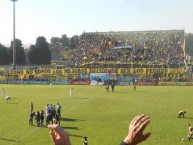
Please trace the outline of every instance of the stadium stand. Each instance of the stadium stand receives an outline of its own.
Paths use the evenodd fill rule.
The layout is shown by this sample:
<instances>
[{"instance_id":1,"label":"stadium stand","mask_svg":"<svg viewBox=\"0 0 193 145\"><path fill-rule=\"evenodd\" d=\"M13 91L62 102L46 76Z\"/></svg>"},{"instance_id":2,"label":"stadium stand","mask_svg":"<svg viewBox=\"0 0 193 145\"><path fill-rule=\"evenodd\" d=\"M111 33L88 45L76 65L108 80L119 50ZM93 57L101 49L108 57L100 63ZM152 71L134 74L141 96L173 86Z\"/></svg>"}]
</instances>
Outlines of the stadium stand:
<instances>
[{"instance_id":1,"label":"stadium stand","mask_svg":"<svg viewBox=\"0 0 193 145\"><path fill-rule=\"evenodd\" d=\"M83 33L79 38L79 43L77 47L74 51L69 60L68 63L70 67L121 67L129 67L129 65L134 64L132 67L139 67L140 65L144 65L148 66L149 65L160 66L168 68L176 68L185 66L184 62L185 56L185 51L184 49L185 45L184 34L184 30L165 30L163 31L144 31L122 32L103 32Z\"/></svg>"}]
</instances>

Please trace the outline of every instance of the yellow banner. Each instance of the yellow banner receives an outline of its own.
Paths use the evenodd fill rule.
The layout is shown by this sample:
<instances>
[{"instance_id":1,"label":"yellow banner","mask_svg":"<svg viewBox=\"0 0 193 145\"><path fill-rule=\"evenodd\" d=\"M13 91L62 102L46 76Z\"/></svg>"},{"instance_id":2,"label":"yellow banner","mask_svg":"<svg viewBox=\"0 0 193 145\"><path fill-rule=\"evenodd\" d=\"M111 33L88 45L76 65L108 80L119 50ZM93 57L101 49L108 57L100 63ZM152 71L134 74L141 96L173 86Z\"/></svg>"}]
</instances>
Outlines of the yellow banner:
<instances>
[{"instance_id":1,"label":"yellow banner","mask_svg":"<svg viewBox=\"0 0 193 145\"><path fill-rule=\"evenodd\" d=\"M175 74L183 74L184 72L184 68L179 68L175 69L171 68L168 68L168 73Z\"/></svg>"},{"instance_id":2,"label":"yellow banner","mask_svg":"<svg viewBox=\"0 0 193 145\"><path fill-rule=\"evenodd\" d=\"M64 73L68 73L77 74L86 74L87 73L87 69L85 68L66 68L65 70L64 68Z\"/></svg>"},{"instance_id":3,"label":"yellow banner","mask_svg":"<svg viewBox=\"0 0 193 145\"><path fill-rule=\"evenodd\" d=\"M119 74L146 74L146 68L120 68L119 70Z\"/></svg>"},{"instance_id":4,"label":"yellow banner","mask_svg":"<svg viewBox=\"0 0 193 145\"><path fill-rule=\"evenodd\" d=\"M6 71L6 74L13 75L23 75L25 71L23 70L9 70L11 71Z\"/></svg>"},{"instance_id":5,"label":"yellow banner","mask_svg":"<svg viewBox=\"0 0 193 145\"><path fill-rule=\"evenodd\" d=\"M53 69L37 69L39 70L34 70L35 75L42 74L53 74Z\"/></svg>"},{"instance_id":6,"label":"yellow banner","mask_svg":"<svg viewBox=\"0 0 193 145\"><path fill-rule=\"evenodd\" d=\"M4 71L6 69L4 68L0 68L0 71Z\"/></svg>"},{"instance_id":7,"label":"yellow banner","mask_svg":"<svg viewBox=\"0 0 193 145\"><path fill-rule=\"evenodd\" d=\"M168 70L167 68L146 68L146 74L165 74L169 71Z\"/></svg>"},{"instance_id":8,"label":"yellow banner","mask_svg":"<svg viewBox=\"0 0 193 145\"><path fill-rule=\"evenodd\" d=\"M35 75L35 71L33 70L25 70L25 74L28 75Z\"/></svg>"},{"instance_id":9,"label":"yellow banner","mask_svg":"<svg viewBox=\"0 0 193 145\"><path fill-rule=\"evenodd\" d=\"M90 68L90 73L118 73L120 68Z\"/></svg>"},{"instance_id":10,"label":"yellow banner","mask_svg":"<svg viewBox=\"0 0 193 145\"><path fill-rule=\"evenodd\" d=\"M54 69L53 71L55 75L59 75L64 74L64 69Z\"/></svg>"},{"instance_id":11,"label":"yellow banner","mask_svg":"<svg viewBox=\"0 0 193 145\"><path fill-rule=\"evenodd\" d=\"M77 74L81 74L98 73L109 73L126 74L139 74L143 75L156 74L169 74L167 73L174 74L183 74L184 72L184 68L176 68L178 69L170 68L67 68L65 69L46 69L28 70L9 70L5 71L4 70L5 74L14 75L43 75L47 74L48 75L52 75Z\"/></svg>"}]
</instances>

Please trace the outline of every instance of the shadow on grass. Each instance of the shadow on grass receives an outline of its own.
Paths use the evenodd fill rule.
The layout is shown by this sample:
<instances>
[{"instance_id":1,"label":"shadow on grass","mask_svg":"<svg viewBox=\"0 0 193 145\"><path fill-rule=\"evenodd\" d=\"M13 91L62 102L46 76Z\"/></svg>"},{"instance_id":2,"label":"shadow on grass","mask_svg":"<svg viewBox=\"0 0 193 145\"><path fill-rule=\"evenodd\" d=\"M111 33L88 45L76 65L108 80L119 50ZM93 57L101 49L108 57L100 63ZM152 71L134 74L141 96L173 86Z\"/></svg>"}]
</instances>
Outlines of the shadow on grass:
<instances>
[{"instance_id":1,"label":"shadow on grass","mask_svg":"<svg viewBox=\"0 0 193 145\"><path fill-rule=\"evenodd\" d=\"M72 127L66 126L62 126L62 128L66 129L79 130L77 127Z\"/></svg>"},{"instance_id":2,"label":"shadow on grass","mask_svg":"<svg viewBox=\"0 0 193 145\"><path fill-rule=\"evenodd\" d=\"M124 93L128 94L130 92L109 92L112 93Z\"/></svg>"},{"instance_id":3,"label":"shadow on grass","mask_svg":"<svg viewBox=\"0 0 193 145\"><path fill-rule=\"evenodd\" d=\"M19 104L14 102L13 102L9 102L9 104Z\"/></svg>"},{"instance_id":4,"label":"shadow on grass","mask_svg":"<svg viewBox=\"0 0 193 145\"><path fill-rule=\"evenodd\" d=\"M148 91L144 90L146 91L132 91L135 92L150 92Z\"/></svg>"},{"instance_id":5,"label":"shadow on grass","mask_svg":"<svg viewBox=\"0 0 193 145\"><path fill-rule=\"evenodd\" d=\"M83 138L84 136L77 135L69 134L69 136L76 137L78 137Z\"/></svg>"},{"instance_id":6,"label":"shadow on grass","mask_svg":"<svg viewBox=\"0 0 193 145\"><path fill-rule=\"evenodd\" d=\"M183 117L189 119L193 119L193 117Z\"/></svg>"},{"instance_id":7,"label":"shadow on grass","mask_svg":"<svg viewBox=\"0 0 193 145\"><path fill-rule=\"evenodd\" d=\"M18 142L20 141L12 140L12 139L0 138L0 140L9 141L14 142Z\"/></svg>"},{"instance_id":8,"label":"shadow on grass","mask_svg":"<svg viewBox=\"0 0 193 145\"><path fill-rule=\"evenodd\" d=\"M83 98L75 97L71 97L74 99L89 99L87 98Z\"/></svg>"},{"instance_id":9,"label":"shadow on grass","mask_svg":"<svg viewBox=\"0 0 193 145\"><path fill-rule=\"evenodd\" d=\"M66 118L61 118L60 121L70 121L70 122L83 121L79 119Z\"/></svg>"}]
</instances>

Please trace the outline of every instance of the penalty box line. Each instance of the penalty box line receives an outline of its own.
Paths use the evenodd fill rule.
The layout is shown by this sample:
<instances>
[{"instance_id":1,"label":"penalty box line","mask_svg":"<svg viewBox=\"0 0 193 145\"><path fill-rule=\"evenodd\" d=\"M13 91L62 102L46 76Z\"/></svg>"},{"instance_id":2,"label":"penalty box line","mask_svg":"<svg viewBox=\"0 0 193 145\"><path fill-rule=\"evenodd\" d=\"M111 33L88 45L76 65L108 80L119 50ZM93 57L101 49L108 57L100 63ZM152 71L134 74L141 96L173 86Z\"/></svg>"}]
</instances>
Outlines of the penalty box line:
<instances>
[{"instance_id":1,"label":"penalty box line","mask_svg":"<svg viewBox=\"0 0 193 145\"><path fill-rule=\"evenodd\" d=\"M66 112L67 113L77 108L83 103L86 103L87 102L96 97L104 92L105 91L102 91L98 93L88 99L84 101L82 101L82 103L81 103L80 103L72 108L69 109L63 113L62 114L63 116Z\"/></svg>"}]
</instances>

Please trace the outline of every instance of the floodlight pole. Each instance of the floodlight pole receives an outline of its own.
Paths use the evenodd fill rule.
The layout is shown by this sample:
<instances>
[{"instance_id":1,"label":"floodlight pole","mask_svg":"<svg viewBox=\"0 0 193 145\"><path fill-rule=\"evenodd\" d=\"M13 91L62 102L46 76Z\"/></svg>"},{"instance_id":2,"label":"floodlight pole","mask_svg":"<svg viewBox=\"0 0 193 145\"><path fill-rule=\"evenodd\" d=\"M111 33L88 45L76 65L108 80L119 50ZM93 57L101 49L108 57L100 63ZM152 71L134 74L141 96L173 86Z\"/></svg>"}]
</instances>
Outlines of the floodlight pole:
<instances>
[{"instance_id":1,"label":"floodlight pole","mask_svg":"<svg viewBox=\"0 0 193 145\"><path fill-rule=\"evenodd\" d=\"M15 69L16 65L16 54L15 41L15 2L18 0L11 0L13 3L13 69Z\"/></svg>"}]
</instances>

